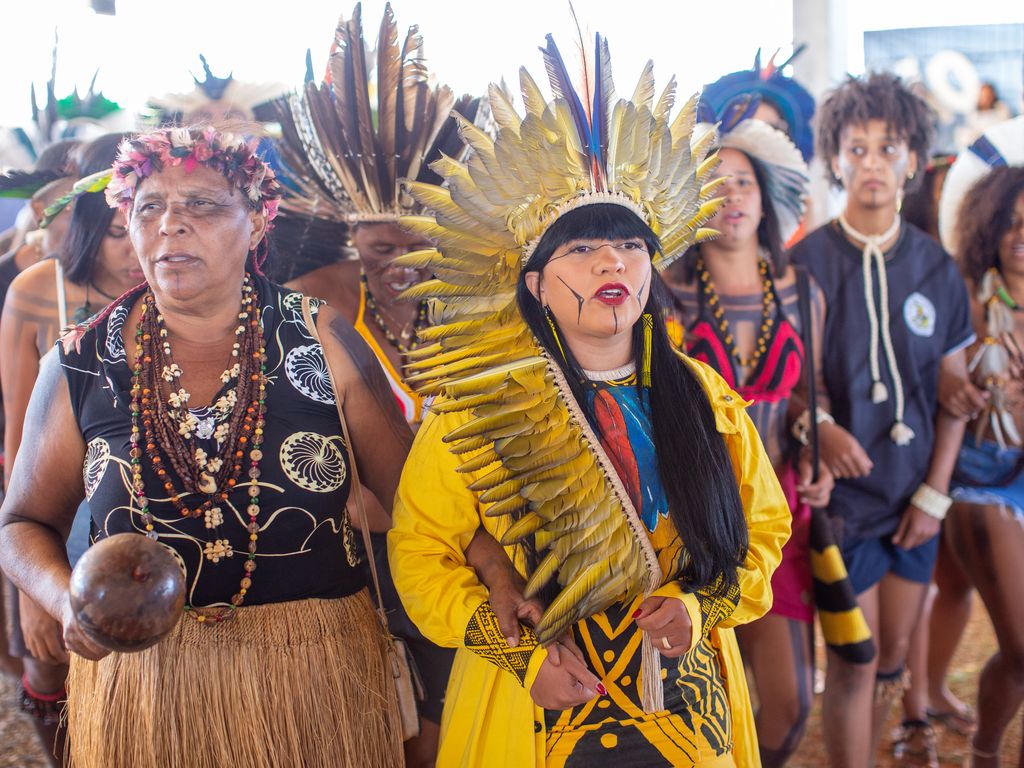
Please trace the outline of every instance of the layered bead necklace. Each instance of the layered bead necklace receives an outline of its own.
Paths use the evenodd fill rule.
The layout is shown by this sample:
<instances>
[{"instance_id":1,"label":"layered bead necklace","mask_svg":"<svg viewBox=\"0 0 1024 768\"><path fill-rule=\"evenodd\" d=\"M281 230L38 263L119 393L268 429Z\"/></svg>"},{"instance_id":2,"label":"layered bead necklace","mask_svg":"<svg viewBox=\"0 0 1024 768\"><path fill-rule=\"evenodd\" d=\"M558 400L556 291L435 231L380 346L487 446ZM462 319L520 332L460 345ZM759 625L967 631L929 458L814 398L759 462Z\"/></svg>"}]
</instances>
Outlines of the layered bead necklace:
<instances>
[{"instance_id":1,"label":"layered bead necklace","mask_svg":"<svg viewBox=\"0 0 1024 768\"><path fill-rule=\"evenodd\" d=\"M136 356L132 373L130 457L132 487L147 536L158 540L142 477L143 451L149 458L153 470L181 517L205 518L205 527L213 531L214 539L205 543L204 556L214 564L235 554L229 540L220 533L225 518L221 508L240 481L248 450L248 551L238 592L231 597L230 605L211 614L200 613L187 604L184 612L201 622L208 620L219 622L231 617L251 588L259 529L260 461L265 419L266 357L260 320L259 297L247 273L243 281L241 305L229 367L219 377L228 388L207 411L209 415L200 420L187 406L191 394L177 384L183 370L173 362L167 331L151 290L147 290L135 334ZM198 443L199 438L215 440L217 455L210 457ZM202 502L192 507L181 497L196 494L203 498ZM181 492L176 491L171 478L172 470L182 485ZM164 456L171 468L164 467Z\"/></svg>"},{"instance_id":2,"label":"layered bead necklace","mask_svg":"<svg viewBox=\"0 0 1024 768\"><path fill-rule=\"evenodd\" d=\"M723 307L702 257L698 257L695 268L700 281L702 290L711 309L728 352L741 368L753 370L767 350L767 345L771 335L774 319L772 315L774 294L774 286L770 275L768 260L762 255L759 259L759 272L762 288L762 313L759 334L750 357L745 360L739 353Z\"/></svg>"},{"instance_id":3,"label":"layered bead necklace","mask_svg":"<svg viewBox=\"0 0 1024 768\"><path fill-rule=\"evenodd\" d=\"M381 331L387 341L403 355L417 347L416 333L428 324L428 310L426 301L421 301L418 306L417 317L411 331L403 331L401 341L396 337L387 325L372 293L369 288L366 272L361 272L361 282L364 295L366 309L375 323Z\"/></svg>"}]
</instances>

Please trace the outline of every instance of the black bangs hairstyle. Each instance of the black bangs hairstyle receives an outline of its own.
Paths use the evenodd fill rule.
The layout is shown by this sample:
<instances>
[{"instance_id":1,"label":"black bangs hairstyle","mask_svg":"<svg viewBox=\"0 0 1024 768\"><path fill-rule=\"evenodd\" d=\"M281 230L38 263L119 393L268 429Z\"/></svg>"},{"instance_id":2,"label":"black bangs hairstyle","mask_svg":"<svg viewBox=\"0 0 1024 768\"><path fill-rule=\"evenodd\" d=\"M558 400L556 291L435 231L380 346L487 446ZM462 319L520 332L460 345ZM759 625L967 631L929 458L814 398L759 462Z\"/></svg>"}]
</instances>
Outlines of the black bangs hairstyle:
<instances>
[{"instance_id":1,"label":"black bangs hairstyle","mask_svg":"<svg viewBox=\"0 0 1024 768\"><path fill-rule=\"evenodd\" d=\"M670 518L685 545L687 555L679 577L688 592L709 588L723 592L738 582L737 572L745 558L750 539L730 455L716 425L711 405L701 382L672 348L662 319L668 306L668 289L656 271L652 269L651 290L644 311L654 317L649 398L650 414L659 475L668 501ZM540 303L525 285L526 272L541 272L557 248L575 239L643 239L650 254L660 252L660 243L654 232L630 210L616 204L593 204L565 213L545 232L521 274L517 287L517 301L521 314L537 339L563 370L573 395L595 432L599 432L587 392L591 385L567 344L564 360ZM642 322L633 327L633 347L638 372L643 346ZM533 568L537 565L537 551L527 546L527 555Z\"/></svg>"},{"instance_id":2,"label":"black bangs hairstyle","mask_svg":"<svg viewBox=\"0 0 1024 768\"><path fill-rule=\"evenodd\" d=\"M785 274L789 264L789 256L784 247L778 217L772 200L767 191L767 177L763 164L742 150L731 148L742 153L751 163L761 196L762 217L757 230L758 245L769 253L769 266L773 275L777 278ZM695 266L701 249L698 244L688 249L679 261L683 282L690 283L696 279Z\"/></svg>"},{"instance_id":3,"label":"black bangs hairstyle","mask_svg":"<svg viewBox=\"0 0 1024 768\"><path fill-rule=\"evenodd\" d=\"M959 258L962 273L976 286L980 283L986 271L993 266L1002 270L999 255L1001 240L1015 226L1014 211L1018 199L1024 192L1024 166L1005 166L993 169L972 186L965 196L959 208L957 219Z\"/></svg>"},{"instance_id":4,"label":"black bangs hairstyle","mask_svg":"<svg viewBox=\"0 0 1024 768\"><path fill-rule=\"evenodd\" d=\"M905 183L905 191L910 192L920 184L925 172L934 131L935 115L925 101L907 88L897 76L885 73L873 73L861 78L851 77L831 92L819 109L818 148L832 183L837 189L842 187L842 182L831 173L831 162L838 154L842 131L848 126L864 124L873 119L883 120L899 139L906 141L910 152L916 156L918 173Z\"/></svg>"},{"instance_id":5,"label":"black bangs hairstyle","mask_svg":"<svg viewBox=\"0 0 1024 768\"><path fill-rule=\"evenodd\" d=\"M71 220L60 256L67 278L76 285L84 285L91 281L102 241L110 231L116 209L110 207L107 203L103 192L81 194L72 204ZM125 136L121 134L106 134L82 146L79 161L79 173L83 177L109 169L115 161L117 147Z\"/></svg>"}]
</instances>

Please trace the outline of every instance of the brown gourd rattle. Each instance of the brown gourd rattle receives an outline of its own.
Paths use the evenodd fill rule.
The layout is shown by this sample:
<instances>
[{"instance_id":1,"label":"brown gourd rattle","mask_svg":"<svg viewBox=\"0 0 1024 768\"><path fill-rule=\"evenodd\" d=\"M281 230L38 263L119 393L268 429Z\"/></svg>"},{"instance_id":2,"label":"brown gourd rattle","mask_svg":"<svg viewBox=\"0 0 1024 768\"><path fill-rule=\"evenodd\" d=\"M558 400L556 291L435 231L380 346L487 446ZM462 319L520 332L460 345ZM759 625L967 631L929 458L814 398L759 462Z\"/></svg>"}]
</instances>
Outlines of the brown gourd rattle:
<instances>
[{"instance_id":1,"label":"brown gourd rattle","mask_svg":"<svg viewBox=\"0 0 1024 768\"><path fill-rule=\"evenodd\" d=\"M143 650L156 644L172 630L182 614L184 603L184 577L180 566L164 546L142 535L130 533L122 533L105 538L89 548L80 559L72 572L70 584L70 603L75 616L84 633L94 642L112 651L131 652Z\"/></svg>"}]
</instances>

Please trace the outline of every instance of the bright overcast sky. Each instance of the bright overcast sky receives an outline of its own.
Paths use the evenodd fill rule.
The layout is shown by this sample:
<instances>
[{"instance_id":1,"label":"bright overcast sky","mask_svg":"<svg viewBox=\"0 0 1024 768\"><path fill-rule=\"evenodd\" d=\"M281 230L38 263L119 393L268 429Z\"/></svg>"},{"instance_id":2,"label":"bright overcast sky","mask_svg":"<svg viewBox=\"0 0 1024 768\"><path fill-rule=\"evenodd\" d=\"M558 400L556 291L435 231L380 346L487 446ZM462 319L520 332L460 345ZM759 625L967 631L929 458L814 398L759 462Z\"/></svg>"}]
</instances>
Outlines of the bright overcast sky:
<instances>
[{"instance_id":1,"label":"bright overcast sky","mask_svg":"<svg viewBox=\"0 0 1024 768\"><path fill-rule=\"evenodd\" d=\"M42 98L48 76L54 28L59 32L57 96L65 96L76 84L83 93L98 68L97 87L124 106L136 110L149 96L192 88L191 72L201 73L198 53L205 53L215 73L256 82L301 83L306 48L312 48L316 73L321 73L339 12L351 13L352 3L323 0L176 0L166 3L149 0L117 0L117 17L94 15L86 0L38 0L34 3L4 2L4 42L0 49L0 125L26 124L29 119L29 88L32 81ZM582 25L609 36L618 90L630 89L646 58L654 59L658 84L674 73L684 94L728 71L750 66L756 48L790 50L793 35L792 0L736 0L711 2L638 0L574 0ZM423 32L430 69L459 92L481 93L488 82L504 77L514 83L519 65L526 64L540 82L543 73L538 47L547 32L553 32L564 53L572 49L575 34L566 0L396 0L393 4L401 30L415 22ZM850 72L863 69L862 34L869 29L1024 21L1020 0L973 0L968 4L927 0L819 0L844 6ZM376 31L384 0L363 2L364 27L369 35ZM714 15L700 23L698 12L719 15L723 26L716 28Z\"/></svg>"}]
</instances>

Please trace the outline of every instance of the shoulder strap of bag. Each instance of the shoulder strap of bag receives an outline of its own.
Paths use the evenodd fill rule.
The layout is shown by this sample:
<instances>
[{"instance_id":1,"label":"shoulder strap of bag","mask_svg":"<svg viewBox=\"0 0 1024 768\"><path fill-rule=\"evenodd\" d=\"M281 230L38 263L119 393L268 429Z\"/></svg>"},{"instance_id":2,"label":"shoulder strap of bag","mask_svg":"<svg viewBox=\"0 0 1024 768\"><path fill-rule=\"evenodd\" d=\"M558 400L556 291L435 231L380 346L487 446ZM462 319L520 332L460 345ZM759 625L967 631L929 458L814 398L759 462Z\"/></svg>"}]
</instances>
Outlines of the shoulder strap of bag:
<instances>
[{"instance_id":1,"label":"shoulder strap of bag","mask_svg":"<svg viewBox=\"0 0 1024 768\"><path fill-rule=\"evenodd\" d=\"M352 493L355 499L362 536L376 595L379 616L386 630L387 627L386 614L382 599L382 594L376 568L374 552L370 536L362 489L354 454L353 447L344 413L343 401L339 394L336 383L336 379L331 368L330 359L325 350L324 355L332 390L334 395L352 479ZM302 299L303 319L310 334L322 346L310 305L310 297L304 295Z\"/></svg>"},{"instance_id":2,"label":"shoulder strap of bag","mask_svg":"<svg viewBox=\"0 0 1024 768\"><path fill-rule=\"evenodd\" d=\"M819 474L820 456L818 433L815 361L809 279L806 269L801 266L794 265L796 279L800 320L800 331L804 349L804 359L803 364L807 379L807 406L809 417L808 440L812 455L812 482L817 482Z\"/></svg>"}]
</instances>

